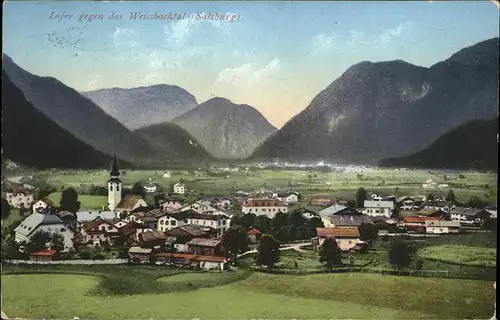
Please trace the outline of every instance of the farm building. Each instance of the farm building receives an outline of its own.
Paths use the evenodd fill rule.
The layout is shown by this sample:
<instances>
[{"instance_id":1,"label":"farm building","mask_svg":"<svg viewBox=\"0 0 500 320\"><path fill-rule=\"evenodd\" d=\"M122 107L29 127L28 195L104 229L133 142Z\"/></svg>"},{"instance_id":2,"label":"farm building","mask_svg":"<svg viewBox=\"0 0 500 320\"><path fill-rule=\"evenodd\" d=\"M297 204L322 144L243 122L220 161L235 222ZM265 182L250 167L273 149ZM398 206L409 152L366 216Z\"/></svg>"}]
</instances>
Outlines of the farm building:
<instances>
[{"instance_id":1,"label":"farm building","mask_svg":"<svg viewBox=\"0 0 500 320\"><path fill-rule=\"evenodd\" d=\"M54 257L57 252L56 250L43 250L35 253L31 253L28 260L40 262L52 261Z\"/></svg>"},{"instance_id":2,"label":"farm building","mask_svg":"<svg viewBox=\"0 0 500 320\"><path fill-rule=\"evenodd\" d=\"M426 233L433 234L440 234L459 233L460 229L460 223L457 221L435 220L427 220L425 221Z\"/></svg>"},{"instance_id":3,"label":"farm building","mask_svg":"<svg viewBox=\"0 0 500 320\"><path fill-rule=\"evenodd\" d=\"M255 200L250 200L243 204L242 209L242 214L252 213L256 215L266 215L272 219L277 212L288 213L288 206L284 202L277 200L272 199L268 200L262 199L253 199Z\"/></svg>"},{"instance_id":4,"label":"farm building","mask_svg":"<svg viewBox=\"0 0 500 320\"><path fill-rule=\"evenodd\" d=\"M334 238L342 251L347 251L355 247L360 240L360 236L358 228L354 227L348 228L332 228L317 228L317 238L313 238L313 245L317 250L327 238Z\"/></svg>"},{"instance_id":5,"label":"farm building","mask_svg":"<svg viewBox=\"0 0 500 320\"><path fill-rule=\"evenodd\" d=\"M391 217L393 209L394 209L394 202L392 201L385 201L379 200L381 201L364 201L364 206L363 213L368 215L371 216L376 216L383 215L387 217Z\"/></svg>"},{"instance_id":6,"label":"farm building","mask_svg":"<svg viewBox=\"0 0 500 320\"><path fill-rule=\"evenodd\" d=\"M150 258L152 250L151 248L131 247L128 251L128 255L130 260L134 262L148 263L150 260Z\"/></svg>"}]
</instances>

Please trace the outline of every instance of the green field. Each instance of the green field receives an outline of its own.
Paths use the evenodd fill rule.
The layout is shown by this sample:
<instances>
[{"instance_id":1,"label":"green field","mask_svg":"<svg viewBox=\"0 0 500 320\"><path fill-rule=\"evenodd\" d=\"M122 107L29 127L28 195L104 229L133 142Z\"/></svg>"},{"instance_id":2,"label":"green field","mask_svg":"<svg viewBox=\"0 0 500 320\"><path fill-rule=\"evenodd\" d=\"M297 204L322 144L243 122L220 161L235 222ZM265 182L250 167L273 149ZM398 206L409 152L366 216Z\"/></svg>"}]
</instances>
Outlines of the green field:
<instances>
[{"instance_id":1,"label":"green field","mask_svg":"<svg viewBox=\"0 0 500 320\"><path fill-rule=\"evenodd\" d=\"M380 191L394 194L398 196L413 195L426 195L430 193L436 195L446 195L449 189L453 189L458 200L465 202L473 195L477 196L492 203L496 202L497 186L497 173L458 172L450 173L430 173L424 170L408 171L400 171L384 169L369 172L358 173L352 172L328 173L285 170L257 170L249 171L247 175L243 172L227 172L228 177L211 177L200 175L187 171L171 171L171 178L163 178L163 171L139 170L126 170L126 174L120 177L128 188L138 181L146 181L149 177L169 191L172 184L178 182L182 179L186 184L188 190L193 190L197 194L226 194L240 190L250 191L259 188L264 187L295 190L302 193L306 202L311 195L324 194L345 199L353 199L356 189L360 187L366 188L370 191ZM108 170L72 171L55 170L39 172L42 176L46 177L48 182L59 190L63 187L77 187L83 183L87 184L91 183L105 185L109 177ZM451 187L440 189L423 189L421 184L431 177L436 183L448 183Z\"/></svg>"},{"instance_id":2,"label":"green field","mask_svg":"<svg viewBox=\"0 0 500 320\"><path fill-rule=\"evenodd\" d=\"M85 195L78 195L78 198L81 204L81 210L102 210L104 205L105 207L107 203L107 197L105 196ZM59 204L61 197L61 192L54 192L47 197L57 205Z\"/></svg>"},{"instance_id":3,"label":"green field","mask_svg":"<svg viewBox=\"0 0 500 320\"><path fill-rule=\"evenodd\" d=\"M424 248L419 251L419 256L427 259L440 260L446 262L476 266L483 266L496 267L496 249L479 247L458 245L441 245L439 246L432 246Z\"/></svg>"},{"instance_id":4,"label":"green field","mask_svg":"<svg viewBox=\"0 0 500 320\"><path fill-rule=\"evenodd\" d=\"M209 318L218 319L241 318L308 318L407 319L438 319L489 318L493 313L494 293L493 282L462 280L412 278L355 273L306 276L273 275L254 273L249 278L227 285L184 292L129 295L96 296L94 292L100 281L97 276L46 274L2 275L3 310L9 317L40 318L112 318L116 319L133 318ZM182 276L188 281L193 278Z\"/></svg>"}]
</instances>

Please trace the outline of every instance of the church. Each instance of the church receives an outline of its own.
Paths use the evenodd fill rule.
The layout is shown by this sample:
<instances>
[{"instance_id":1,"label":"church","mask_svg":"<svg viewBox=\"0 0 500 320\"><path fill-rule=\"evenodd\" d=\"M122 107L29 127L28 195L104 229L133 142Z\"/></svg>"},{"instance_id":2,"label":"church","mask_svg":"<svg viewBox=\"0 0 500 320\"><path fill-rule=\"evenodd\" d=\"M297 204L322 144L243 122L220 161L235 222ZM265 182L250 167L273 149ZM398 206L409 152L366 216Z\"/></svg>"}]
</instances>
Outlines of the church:
<instances>
[{"instance_id":1,"label":"church","mask_svg":"<svg viewBox=\"0 0 500 320\"><path fill-rule=\"evenodd\" d=\"M141 197L137 195L127 195L122 198L123 188L123 184L120 178L120 173L117 161L116 156L114 156L112 167L110 173L110 178L108 181L108 199L107 206L109 210L115 212L117 218L119 218L125 214L130 214L134 210L141 207L148 207L147 203Z\"/></svg>"}]
</instances>

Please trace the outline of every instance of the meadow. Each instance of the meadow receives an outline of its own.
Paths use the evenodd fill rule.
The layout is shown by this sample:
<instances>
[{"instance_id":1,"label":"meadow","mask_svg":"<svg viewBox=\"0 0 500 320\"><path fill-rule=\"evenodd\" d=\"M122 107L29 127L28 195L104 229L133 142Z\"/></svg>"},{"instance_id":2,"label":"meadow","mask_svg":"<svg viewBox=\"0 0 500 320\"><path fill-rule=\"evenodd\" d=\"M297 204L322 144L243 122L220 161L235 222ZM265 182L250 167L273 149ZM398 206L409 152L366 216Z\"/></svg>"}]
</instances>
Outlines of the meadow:
<instances>
[{"instance_id":1,"label":"meadow","mask_svg":"<svg viewBox=\"0 0 500 320\"><path fill-rule=\"evenodd\" d=\"M222 284L220 275L207 275L207 279L200 278L199 274L166 274L165 270L158 267L156 275L152 269L145 273L139 270L145 266L100 266L88 267L87 275L47 274L53 266L38 269L39 274L2 274L3 311L10 317L39 318L71 318L77 316L81 318L213 318L218 319L241 318L346 318L369 319L427 319L488 318L493 314L494 292L493 283L489 281L461 280L387 276L359 273L328 274L297 276L254 273L227 284L208 288L201 286L204 280ZM128 270L129 277L115 277L114 281L125 281L128 286L138 286L147 291L140 290L141 294L100 293L95 290L102 288L103 276L98 274L110 274L114 268ZM165 284L192 282L191 289L175 292L158 292L153 280ZM70 273L78 270L65 270ZM58 266L61 273L63 266ZM142 275L132 277L138 273Z\"/></svg>"},{"instance_id":2,"label":"meadow","mask_svg":"<svg viewBox=\"0 0 500 320\"><path fill-rule=\"evenodd\" d=\"M381 169L363 172L330 172L287 170L259 170L255 169L247 172L224 172L218 169L211 172L222 176L208 176L204 174L185 170L172 171L170 178L163 178L163 171L141 170L127 170L120 177L124 183L124 187L130 187L137 181L146 182L149 177L168 191L172 190L171 185L182 180L191 194L197 195L201 194L214 195L229 194L238 190L249 191L263 187L297 191L302 193L304 202L308 202L311 196L321 194L348 200L354 199L356 188L363 187L372 192L390 193L398 196L427 195L431 193L435 196L445 196L451 188L459 201L467 202L471 196L476 196L491 203L495 203L497 198L497 173L459 172L434 172L423 170L408 171ZM69 187L77 187L81 184L94 184L105 185L110 176L108 170L71 171L53 170L38 173L47 178L48 182L59 190ZM430 178L440 184L449 184L447 188L424 189L421 184ZM101 198L90 198L81 200L84 205L94 208L103 203Z\"/></svg>"},{"instance_id":3,"label":"meadow","mask_svg":"<svg viewBox=\"0 0 500 320\"><path fill-rule=\"evenodd\" d=\"M496 249L459 245L440 245L438 246L432 246L424 248L419 251L419 255L424 258L429 259L452 263L475 266L481 266L496 267Z\"/></svg>"}]
</instances>

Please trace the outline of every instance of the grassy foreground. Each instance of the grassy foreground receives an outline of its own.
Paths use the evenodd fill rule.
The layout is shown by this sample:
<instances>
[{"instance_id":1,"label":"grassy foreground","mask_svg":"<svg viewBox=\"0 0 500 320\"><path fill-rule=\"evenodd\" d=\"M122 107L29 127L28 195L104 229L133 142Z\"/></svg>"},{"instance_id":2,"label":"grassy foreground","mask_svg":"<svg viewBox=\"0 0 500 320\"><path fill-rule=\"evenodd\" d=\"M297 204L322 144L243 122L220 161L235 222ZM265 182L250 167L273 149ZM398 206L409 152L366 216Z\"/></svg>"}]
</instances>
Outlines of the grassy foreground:
<instances>
[{"instance_id":1,"label":"grassy foreground","mask_svg":"<svg viewBox=\"0 0 500 320\"><path fill-rule=\"evenodd\" d=\"M479 266L483 266L496 267L496 249L461 245L441 245L439 246L432 246L424 248L419 251L419 255L424 258L438 260L446 262L468 265Z\"/></svg>"},{"instance_id":2,"label":"grassy foreground","mask_svg":"<svg viewBox=\"0 0 500 320\"><path fill-rule=\"evenodd\" d=\"M94 289L100 286L100 279L94 276L55 274L2 275L3 310L9 317L42 318L67 318L77 316L81 318L193 318L197 317L221 319L236 318L345 318L372 319L440 319L489 318L493 313L494 291L492 282L467 280L429 279L377 275L373 274L339 274L292 276L254 273L246 279L227 285L184 292L97 296ZM194 281L200 280L200 275L174 275L159 279L159 282ZM135 276L128 278L131 283L145 280Z\"/></svg>"}]
</instances>

